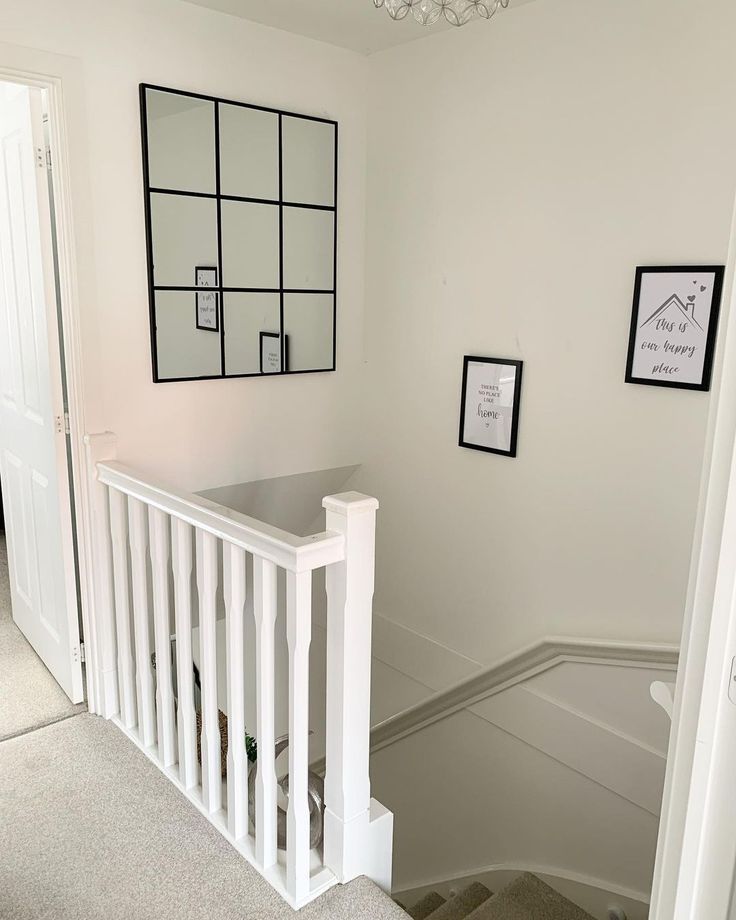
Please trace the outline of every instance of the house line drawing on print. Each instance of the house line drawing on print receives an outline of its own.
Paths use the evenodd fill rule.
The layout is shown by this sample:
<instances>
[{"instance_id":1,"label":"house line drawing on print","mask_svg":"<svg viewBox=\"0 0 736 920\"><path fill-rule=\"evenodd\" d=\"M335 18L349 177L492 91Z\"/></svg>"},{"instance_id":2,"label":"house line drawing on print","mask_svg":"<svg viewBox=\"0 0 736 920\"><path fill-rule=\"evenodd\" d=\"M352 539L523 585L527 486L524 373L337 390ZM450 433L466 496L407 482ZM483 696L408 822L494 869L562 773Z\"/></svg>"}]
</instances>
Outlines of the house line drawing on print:
<instances>
[{"instance_id":1,"label":"house line drawing on print","mask_svg":"<svg viewBox=\"0 0 736 920\"><path fill-rule=\"evenodd\" d=\"M640 328L643 328L652 322L660 318L668 311L672 308L678 311L686 322L696 327L702 332L703 328L694 316L695 304L695 297L688 297L688 302L686 305L677 294L673 294L653 312L649 318L642 323Z\"/></svg>"}]
</instances>

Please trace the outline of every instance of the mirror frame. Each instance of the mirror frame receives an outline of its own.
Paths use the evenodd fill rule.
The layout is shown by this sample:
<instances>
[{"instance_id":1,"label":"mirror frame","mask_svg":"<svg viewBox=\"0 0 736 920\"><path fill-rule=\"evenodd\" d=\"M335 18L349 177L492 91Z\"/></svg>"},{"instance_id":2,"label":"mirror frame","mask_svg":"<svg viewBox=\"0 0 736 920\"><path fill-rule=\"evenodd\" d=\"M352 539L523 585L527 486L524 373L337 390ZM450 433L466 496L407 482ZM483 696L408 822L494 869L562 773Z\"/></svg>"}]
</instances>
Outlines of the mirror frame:
<instances>
[{"instance_id":1,"label":"mirror frame","mask_svg":"<svg viewBox=\"0 0 736 920\"><path fill-rule=\"evenodd\" d=\"M222 380L252 377L274 377L299 374L333 372L336 368L337 277L338 226L337 221L338 195L338 123L334 120L141 82L139 86L143 169L146 244L152 367L154 384L201 380ZM149 90L213 102L214 108L215 178L215 193L192 192L150 185L147 95ZM185 286L155 285L154 274L151 195L158 193L170 193L215 199L217 206L218 287L201 288ZM219 108L221 104L272 113L278 116L279 154L279 200L269 200L221 194L220 184L221 165L220 160ZM216 291L220 347L220 373L180 377L159 377L156 331L156 292L161 291L191 292L195 303L197 291ZM238 288L224 287L222 283L222 224L221 201L229 200L277 205L279 209L279 265L280 283L278 289ZM282 370L266 373L226 374L225 347L224 297L229 293L262 293L278 293L280 304L280 326ZM283 200L283 117L297 118L332 125L334 129L334 188L332 205L317 205ZM333 285L331 290L292 290L284 287L283 241L284 235L284 207L299 207L333 212ZM313 369L291 370L283 367L288 336L284 329L284 298L289 293L318 294L332 296L332 363L330 367Z\"/></svg>"}]
</instances>

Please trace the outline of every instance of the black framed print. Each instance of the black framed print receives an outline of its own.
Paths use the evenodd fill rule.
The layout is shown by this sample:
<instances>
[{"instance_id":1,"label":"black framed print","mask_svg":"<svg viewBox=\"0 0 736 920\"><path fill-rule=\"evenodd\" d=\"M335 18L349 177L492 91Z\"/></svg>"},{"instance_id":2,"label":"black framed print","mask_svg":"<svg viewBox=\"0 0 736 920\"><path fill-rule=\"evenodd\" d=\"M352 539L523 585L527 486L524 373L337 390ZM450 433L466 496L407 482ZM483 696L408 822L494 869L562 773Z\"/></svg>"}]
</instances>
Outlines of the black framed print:
<instances>
[{"instance_id":1,"label":"black framed print","mask_svg":"<svg viewBox=\"0 0 736 920\"><path fill-rule=\"evenodd\" d=\"M690 266L672 267L637 267L636 273L625 381L629 383L707 391L710 386L724 276L724 266Z\"/></svg>"},{"instance_id":2,"label":"black framed print","mask_svg":"<svg viewBox=\"0 0 736 920\"><path fill-rule=\"evenodd\" d=\"M465 356L463 368L461 398L459 446L516 458L523 361L475 356Z\"/></svg>"},{"instance_id":3,"label":"black framed print","mask_svg":"<svg viewBox=\"0 0 736 920\"><path fill-rule=\"evenodd\" d=\"M284 344L283 369L281 358L281 337L279 333L260 331L260 374L280 373L288 370L288 334L283 335Z\"/></svg>"},{"instance_id":4,"label":"black framed print","mask_svg":"<svg viewBox=\"0 0 736 920\"><path fill-rule=\"evenodd\" d=\"M218 286L217 275L217 268L208 266L196 266L195 271L195 288L210 288L214 290L196 291L196 328L200 330L219 332L218 294L216 290Z\"/></svg>"}]
</instances>

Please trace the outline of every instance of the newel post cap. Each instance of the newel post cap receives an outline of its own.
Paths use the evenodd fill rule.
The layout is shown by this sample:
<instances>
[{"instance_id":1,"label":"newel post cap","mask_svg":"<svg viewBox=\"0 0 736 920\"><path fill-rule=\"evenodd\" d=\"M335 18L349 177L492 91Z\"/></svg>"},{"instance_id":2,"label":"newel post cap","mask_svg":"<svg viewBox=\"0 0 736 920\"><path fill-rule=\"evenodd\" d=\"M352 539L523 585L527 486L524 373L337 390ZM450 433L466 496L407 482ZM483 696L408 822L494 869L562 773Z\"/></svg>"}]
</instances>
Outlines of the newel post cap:
<instances>
[{"instance_id":1,"label":"newel post cap","mask_svg":"<svg viewBox=\"0 0 736 920\"><path fill-rule=\"evenodd\" d=\"M325 497L322 503L324 508L328 511L347 516L353 516L369 512L373 512L377 511L379 507L379 503L377 499L358 492L351 491Z\"/></svg>"}]
</instances>

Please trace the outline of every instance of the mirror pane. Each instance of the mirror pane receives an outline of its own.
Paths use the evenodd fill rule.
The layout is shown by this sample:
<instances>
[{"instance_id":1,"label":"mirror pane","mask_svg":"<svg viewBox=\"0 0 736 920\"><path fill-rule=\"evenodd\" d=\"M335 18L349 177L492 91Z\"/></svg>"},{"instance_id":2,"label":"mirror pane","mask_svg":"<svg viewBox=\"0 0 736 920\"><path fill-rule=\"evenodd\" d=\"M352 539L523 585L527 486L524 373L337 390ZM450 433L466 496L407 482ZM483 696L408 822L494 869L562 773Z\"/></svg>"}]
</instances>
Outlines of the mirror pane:
<instances>
[{"instance_id":1,"label":"mirror pane","mask_svg":"<svg viewBox=\"0 0 736 920\"><path fill-rule=\"evenodd\" d=\"M198 313L196 300L200 295L195 292L173 291L157 291L155 295L155 321L159 379L190 378L221 375L220 336L217 330L197 328ZM218 298L217 294L213 292L203 296Z\"/></svg>"},{"instance_id":2,"label":"mirror pane","mask_svg":"<svg viewBox=\"0 0 736 920\"><path fill-rule=\"evenodd\" d=\"M289 367L290 371L323 370L333 369L334 295L316 294L285 294L284 299L284 334L288 337Z\"/></svg>"},{"instance_id":3,"label":"mirror pane","mask_svg":"<svg viewBox=\"0 0 736 920\"><path fill-rule=\"evenodd\" d=\"M241 106L221 104L219 108L220 143L220 173L221 195L279 200L279 139L278 114Z\"/></svg>"},{"instance_id":4,"label":"mirror pane","mask_svg":"<svg viewBox=\"0 0 736 920\"><path fill-rule=\"evenodd\" d=\"M151 215L154 271L154 284L158 286L195 286L197 278L195 269L199 266L216 265L218 257L217 246L217 207L215 199L157 193L152 193L151 198Z\"/></svg>"},{"instance_id":5,"label":"mirror pane","mask_svg":"<svg viewBox=\"0 0 736 920\"><path fill-rule=\"evenodd\" d=\"M152 187L214 194L216 189L215 176L214 102L174 93L148 89L146 93L149 180Z\"/></svg>"},{"instance_id":6,"label":"mirror pane","mask_svg":"<svg viewBox=\"0 0 736 920\"><path fill-rule=\"evenodd\" d=\"M280 283L279 248L279 206L237 201L223 200L221 204L223 283L225 287L246 288L278 288Z\"/></svg>"},{"instance_id":7,"label":"mirror pane","mask_svg":"<svg viewBox=\"0 0 736 920\"><path fill-rule=\"evenodd\" d=\"M334 283L334 211L329 211L301 208L283 208L284 285L285 289L332 290Z\"/></svg>"},{"instance_id":8,"label":"mirror pane","mask_svg":"<svg viewBox=\"0 0 736 920\"><path fill-rule=\"evenodd\" d=\"M283 197L288 202L335 206L335 125L303 118L284 115L282 119Z\"/></svg>"},{"instance_id":9,"label":"mirror pane","mask_svg":"<svg viewBox=\"0 0 736 920\"><path fill-rule=\"evenodd\" d=\"M251 374L278 372L280 353L280 297L278 293L226 293L224 297L224 325L227 332L225 339L225 363L226 375Z\"/></svg>"}]
</instances>

